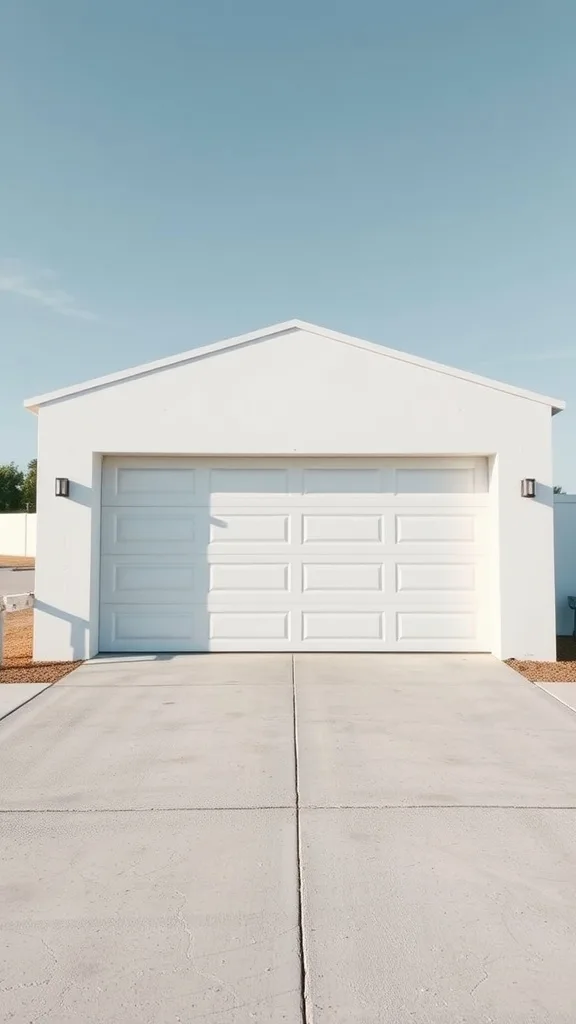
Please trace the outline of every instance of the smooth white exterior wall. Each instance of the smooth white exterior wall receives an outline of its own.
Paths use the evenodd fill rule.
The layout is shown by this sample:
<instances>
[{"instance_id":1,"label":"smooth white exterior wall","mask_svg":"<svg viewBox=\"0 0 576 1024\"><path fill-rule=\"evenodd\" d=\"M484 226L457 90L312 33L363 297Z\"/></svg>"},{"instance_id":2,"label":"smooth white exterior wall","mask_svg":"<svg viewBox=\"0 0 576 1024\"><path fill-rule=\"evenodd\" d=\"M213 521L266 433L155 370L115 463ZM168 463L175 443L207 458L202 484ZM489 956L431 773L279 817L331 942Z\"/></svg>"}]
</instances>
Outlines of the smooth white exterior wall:
<instances>
[{"instance_id":1,"label":"smooth white exterior wall","mask_svg":"<svg viewBox=\"0 0 576 1024\"><path fill-rule=\"evenodd\" d=\"M567 635L572 633L574 626L574 619L573 612L568 608L567 597L576 595L576 495L572 494L567 495L555 495L554 511L555 531L556 610L557 618L557 627L559 635Z\"/></svg>"},{"instance_id":2,"label":"smooth white exterior wall","mask_svg":"<svg viewBox=\"0 0 576 1024\"><path fill-rule=\"evenodd\" d=\"M43 406L39 414L38 547L35 625L35 658L68 659L93 655L97 650L101 454L280 455L485 455L490 457L493 543L491 574L492 651L499 657L551 659L555 651L551 414L549 406L310 333L298 330ZM536 477L539 489L535 500L520 498L521 478ZM54 477L70 477L70 499L54 497Z\"/></svg>"},{"instance_id":3,"label":"smooth white exterior wall","mask_svg":"<svg viewBox=\"0 0 576 1024\"><path fill-rule=\"evenodd\" d=\"M36 513L0 513L0 555L25 556L34 556L36 552Z\"/></svg>"}]
</instances>

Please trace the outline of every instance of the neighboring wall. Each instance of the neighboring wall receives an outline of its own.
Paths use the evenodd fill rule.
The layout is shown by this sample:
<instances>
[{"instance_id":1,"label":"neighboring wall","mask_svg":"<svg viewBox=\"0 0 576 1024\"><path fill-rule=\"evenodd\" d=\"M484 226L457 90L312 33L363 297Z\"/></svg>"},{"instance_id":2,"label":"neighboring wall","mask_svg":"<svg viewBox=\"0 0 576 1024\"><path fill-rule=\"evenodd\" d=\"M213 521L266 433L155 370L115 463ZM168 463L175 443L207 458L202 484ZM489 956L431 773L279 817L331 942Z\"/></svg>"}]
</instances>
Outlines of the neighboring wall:
<instances>
[{"instance_id":1,"label":"neighboring wall","mask_svg":"<svg viewBox=\"0 0 576 1024\"><path fill-rule=\"evenodd\" d=\"M554 513L555 529L555 559L557 631L560 635L571 634L574 628L574 616L567 603L568 596L576 596L576 494L555 495Z\"/></svg>"},{"instance_id":2,"label":"neighboring wall","mask_svg":"<svg viewBox=\"0 0 576 1024\"><path fill-rule=\"evenodd\" d=\"M0 555L25 556L36 556L36 525L37 517L36 513L0 513Z\"/></svg>"}]
</instances>

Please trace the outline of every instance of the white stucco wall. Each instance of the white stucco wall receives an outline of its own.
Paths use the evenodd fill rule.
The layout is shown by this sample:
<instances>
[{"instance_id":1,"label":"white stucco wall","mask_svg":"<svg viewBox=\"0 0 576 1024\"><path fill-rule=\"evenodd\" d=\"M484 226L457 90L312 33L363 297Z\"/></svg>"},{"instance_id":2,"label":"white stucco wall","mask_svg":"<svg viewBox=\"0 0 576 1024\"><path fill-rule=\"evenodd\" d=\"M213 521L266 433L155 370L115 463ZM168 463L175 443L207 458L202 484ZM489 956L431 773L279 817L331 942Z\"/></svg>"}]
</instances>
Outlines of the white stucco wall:
<instances>
[{"instance_id":1,"label":"white stucco wall","mask_svg":"<svg viewBox=\"0 0 576 1024\"><path fill-rule=\"evenodd\" d=\"M36 552L36 513L0 513L0 555L23 556L34 556Z\"/></svg>"},{"instance_id":2,"label":"white stucco wall","mask_svg":"<svg viewBox=\"0 0 576 1024\"><path fill-rule=\"evenodd\" d=\"M300 330L42 406L39 415L38 542L35 626L35 656L42 659L84 657L97 652L100 473L102 453L278 455L490 455L494 550L501 554L492 561L493 652L501 658L554 658L554 595L551 418L549 406ZM528 475L538 479L537 499L521 499L520 480ZM71 481L70 500L54 498L54 477L67 476Z\"/></svg>"},{"instance_id":3,"label":"white stucco wall","mask_svg":"<svg viewBox=\"0 0 576 1024\"><path fill-rule=\"evenodd\" d=\"M572 633L574 626L573 612L568 608L567 597L576 595L576 494L567 494L555 496L554 512L555 526L555 561L557 626L559 635L567 635Z\"/></svg>"}]
</instances>

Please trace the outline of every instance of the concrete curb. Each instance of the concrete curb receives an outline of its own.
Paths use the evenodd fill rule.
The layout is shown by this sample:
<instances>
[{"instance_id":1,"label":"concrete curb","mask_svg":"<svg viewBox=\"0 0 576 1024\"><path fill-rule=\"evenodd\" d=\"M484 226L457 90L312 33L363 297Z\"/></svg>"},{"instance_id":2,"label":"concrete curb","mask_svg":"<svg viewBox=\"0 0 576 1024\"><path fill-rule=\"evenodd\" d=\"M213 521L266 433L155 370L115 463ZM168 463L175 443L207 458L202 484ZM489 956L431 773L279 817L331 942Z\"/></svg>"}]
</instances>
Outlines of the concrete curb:
<instances>
[{"instance_id":1,"label":"concrete curb","mask_svg":"<svg viewBox=\"0 0 576 1024\"><path fill-rule=\"evenodd\" d=\"M547 682L539 681L532 684L538 687L549 696L573 712L576 712L576 683L564 682ZM566 690L566 696L572 700L563 699L562 690Z\"/></svg>"},{"instance_id":2,"label":"concrete curb","mask_svg":"<svg viewBox=\"0 0 576 1024\"><path fill-rule=\"evenodd\" d=\"M31 683L0 683L0 722L15 712L15 711L29 703L47 689L55 684L51 682L35 684ZM14 693L14 697L11 701L12 693Z\"/></svg>"}]
</instances>

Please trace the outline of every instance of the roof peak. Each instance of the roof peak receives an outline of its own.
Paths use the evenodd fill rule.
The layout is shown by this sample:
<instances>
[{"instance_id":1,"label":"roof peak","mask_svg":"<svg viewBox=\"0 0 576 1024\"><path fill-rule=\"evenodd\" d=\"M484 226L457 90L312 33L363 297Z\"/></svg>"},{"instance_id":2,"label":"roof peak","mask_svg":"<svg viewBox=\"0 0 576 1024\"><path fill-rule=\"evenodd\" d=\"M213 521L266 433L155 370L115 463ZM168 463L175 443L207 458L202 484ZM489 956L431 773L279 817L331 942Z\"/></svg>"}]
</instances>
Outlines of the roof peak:
<instances>
[{"instance_id":1,"label":"roof peak","mask_svg":"<svg viewBox=\"0 0 576 1024\"><path fill-rule=\"evenodd\" d=\"M553 414L565 408L565 402L448 366L335 331L296 318L212 344L191 349L182 353L133 367L25 400L24 406L35 413L44 405L145 375L241 346L288 334L300 330L423 368L550 406Z\"/></svg>"}]
</instances>

